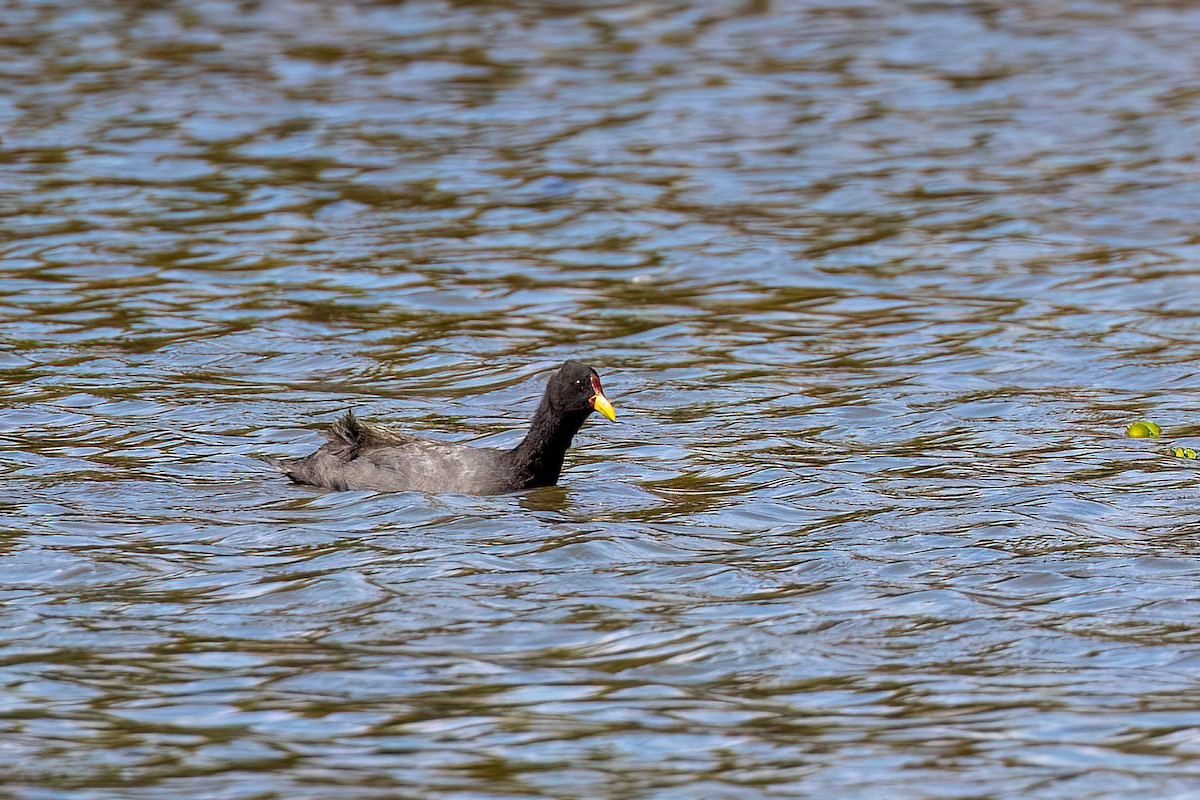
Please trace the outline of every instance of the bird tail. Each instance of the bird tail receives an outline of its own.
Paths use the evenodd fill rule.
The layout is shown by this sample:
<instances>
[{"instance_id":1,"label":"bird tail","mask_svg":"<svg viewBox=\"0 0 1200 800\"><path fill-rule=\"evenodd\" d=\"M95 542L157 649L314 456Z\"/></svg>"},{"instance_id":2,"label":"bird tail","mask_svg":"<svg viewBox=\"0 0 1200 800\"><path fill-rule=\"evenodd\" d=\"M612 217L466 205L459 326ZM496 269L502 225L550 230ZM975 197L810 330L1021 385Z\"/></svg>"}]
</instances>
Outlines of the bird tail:
<instances>
[{"instance_id":1,"label":"bird tail","mask_svg":"<svg viewBox=\"0 0 1200 800\"><path fill-rule=\"evenodd\" d=\"M330 442L325 452L331 451L341 459L352 460L364 443L363 426L354 416L352 411L347 411L344 415L336 420L324 433ZM306 473L313 458L321 454L320 450L308 456L299 458L278 458L262 455L254 455L256 459L276 470L285 474L294 481L301 483L309 483Z\"/></svg>"},{"instance_id":2,"label":"bird tail","mask_svg":"<svg viewBox=\"0 0 1200 800\"><path fill-rule=\"evenodd\" d=\"M364 444L365 433L364 426L357 420L352 410L347 410L343 416L334 421L326 432L327 437L333 445L348 450L356 450Z\"/></svg>"},{"instance_id":3,"label":"bird tail","mask_svg":"<svg viewBox=\"0 0 1200 800\"><path fill-rule=\"evenodd\" d=\"M351 411L347 411L344 415L332 423L326 434L334 448L345 458L352 459L361 451L370 448L400 445L408 443L415 439L412 435L363 422L357 419Z\"/></svg>"},{"instance_id":4,"label":"bird tail","mask_svg":"<svg viewBox=\"0 0 1200 800\"><path fill-rule=\"evenodd\" d=\"M274 457L257 454L252 454L250 457L278 471L286 472L288 468L288 461Z\"/></svg>"}]
</instances>

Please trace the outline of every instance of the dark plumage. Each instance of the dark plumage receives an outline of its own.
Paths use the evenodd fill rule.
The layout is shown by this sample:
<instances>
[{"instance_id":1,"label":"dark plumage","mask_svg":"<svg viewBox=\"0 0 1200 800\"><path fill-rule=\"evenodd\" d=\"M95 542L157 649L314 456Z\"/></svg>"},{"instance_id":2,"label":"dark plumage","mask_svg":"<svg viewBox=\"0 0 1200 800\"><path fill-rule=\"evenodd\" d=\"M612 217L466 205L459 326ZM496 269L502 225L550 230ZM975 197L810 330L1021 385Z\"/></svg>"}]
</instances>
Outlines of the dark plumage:
<instances>
[{"instance_id":1,"label":"dark plumage","mask_svg":"<svg viewBox=\"0 0 1200 800\"><path fill-rule=\"evenodd\" d=\"M577 361L567 361L550 379L525 439L512 450L498 450L431 440L361 422L350 412L333 424L327 434L330 441L308 457L279 462L277 466L295 482L337 490L418 491L433 493L497 494L556 484L574 435L594 410L615 421L615 414L593 369Z\"/></svg>"}]
</instances>

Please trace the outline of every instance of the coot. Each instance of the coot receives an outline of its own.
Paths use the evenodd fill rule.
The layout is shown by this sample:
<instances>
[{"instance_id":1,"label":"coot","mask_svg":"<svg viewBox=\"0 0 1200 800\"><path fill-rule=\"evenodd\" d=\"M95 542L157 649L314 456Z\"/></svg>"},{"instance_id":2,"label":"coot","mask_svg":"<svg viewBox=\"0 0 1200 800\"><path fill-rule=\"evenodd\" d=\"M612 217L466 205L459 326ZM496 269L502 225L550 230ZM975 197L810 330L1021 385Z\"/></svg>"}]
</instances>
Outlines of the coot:
<instances>
[{"instance_id":1,"label":"coot","mask_svg":"<svg viewBox=\"0 0 1200 800\"><path fill-rule=\"evenodd\" d=\"M361 422L350 412L334 423L326 435L330 441L308 457L278 462L278 466L295 482L336 490L417 491L432 493L499 494L556 484L571 440L594 410L615 422L615 410L605 395L595 369L570 359L550 378L527 435L513 450L474 447L427 439Z\"/></svg>"}]
</instances>

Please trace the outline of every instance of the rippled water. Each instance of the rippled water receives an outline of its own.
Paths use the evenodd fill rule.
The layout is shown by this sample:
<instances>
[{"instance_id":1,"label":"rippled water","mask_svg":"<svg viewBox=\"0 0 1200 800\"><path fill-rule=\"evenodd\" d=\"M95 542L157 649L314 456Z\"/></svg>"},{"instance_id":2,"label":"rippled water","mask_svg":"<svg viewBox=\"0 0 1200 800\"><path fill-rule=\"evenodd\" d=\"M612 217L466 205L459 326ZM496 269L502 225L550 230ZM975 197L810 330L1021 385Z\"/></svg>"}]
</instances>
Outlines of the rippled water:
<instances>
[{"instance_id":1,"label":"rippled water","mask_svg":"<svg viewBox=\"0 0 1200 800\"><path fill-rule=\"evenodd\" d=\"M0 765L6 798L760 798L1192 798L1200 794L1200 517L1195 463L1171 457L1171 446L1198 446L1200 10L1183 2L726 2L86 3L75 1L0 6L0 328L3 338ZM596 364L621 417L584 428L559 488L493 498L317 492L289 484L256 458L304 454L320 443L319 428L348 407L370 419L498 446L515 444L550 368L569 356ZM1164 425L1163 440L1127 440L1122 428L1142 416Z\"/></svg>"}]
</instances>

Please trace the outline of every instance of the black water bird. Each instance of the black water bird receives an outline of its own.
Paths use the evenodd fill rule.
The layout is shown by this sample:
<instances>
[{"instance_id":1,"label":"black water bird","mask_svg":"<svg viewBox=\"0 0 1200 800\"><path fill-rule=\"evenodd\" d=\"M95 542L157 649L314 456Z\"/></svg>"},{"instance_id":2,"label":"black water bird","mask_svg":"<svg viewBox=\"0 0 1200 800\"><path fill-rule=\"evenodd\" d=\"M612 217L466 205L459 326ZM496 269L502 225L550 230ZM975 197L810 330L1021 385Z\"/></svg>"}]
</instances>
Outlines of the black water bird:
<instances>
[{"instance_id":1,"label":"black water bird","mask_svg":"<svg viewBox=\"0 0 1200 800\"><path fill-rule=\"evenodd\" d=\"M336 490L417 491L430 493L499 494L557 484L571 440L594 410L615 422L615 411L604 393L595 369L570 359L550 378L526 436L513 450L482 448L427 439L358 421L351 411L330 426L327 443L308 457L276 462L277 466L295 482Z\"/></svg>"}]
</instances>

